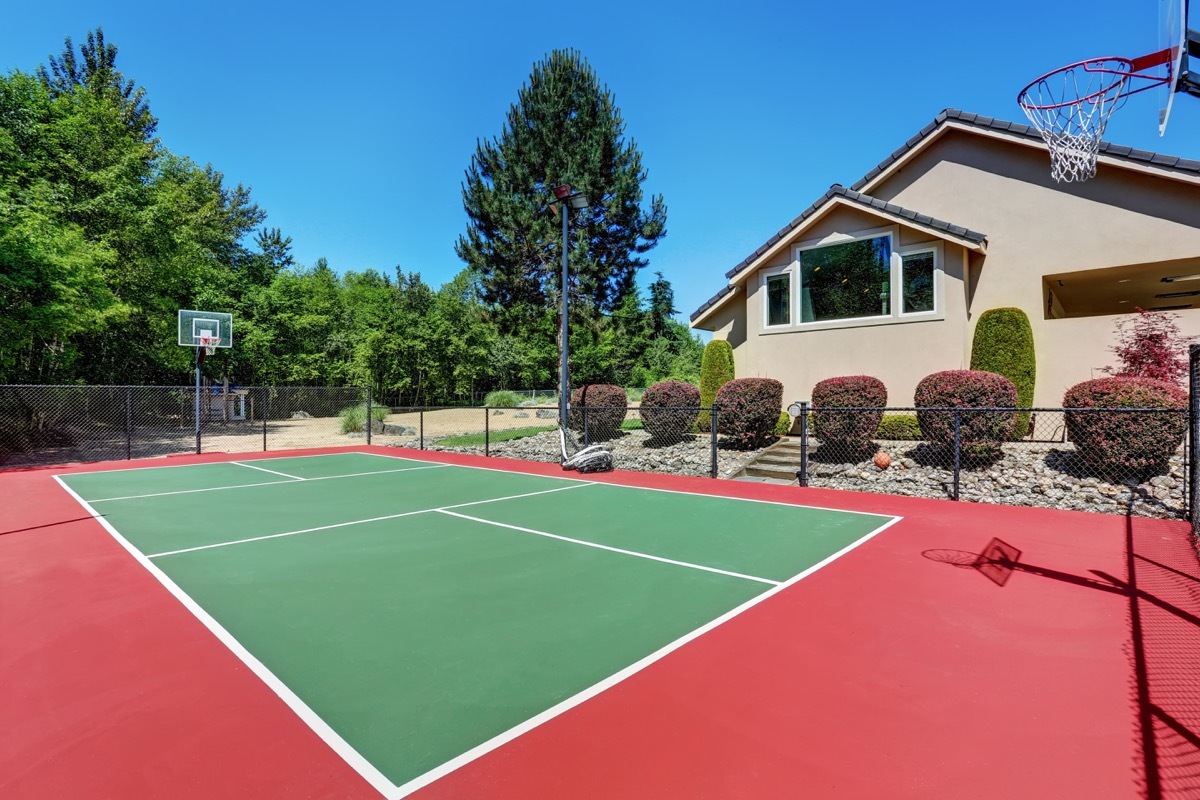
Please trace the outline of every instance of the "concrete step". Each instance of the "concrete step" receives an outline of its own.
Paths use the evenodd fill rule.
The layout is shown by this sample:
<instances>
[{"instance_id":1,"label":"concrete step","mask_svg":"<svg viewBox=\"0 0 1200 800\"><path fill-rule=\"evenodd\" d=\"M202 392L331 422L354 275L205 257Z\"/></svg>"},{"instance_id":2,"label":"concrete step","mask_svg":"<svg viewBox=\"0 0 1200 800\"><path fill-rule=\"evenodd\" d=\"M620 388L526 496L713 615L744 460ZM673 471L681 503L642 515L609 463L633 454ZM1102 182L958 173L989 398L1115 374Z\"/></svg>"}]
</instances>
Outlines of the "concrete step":
<instances>
[{"instance_id":1,"label":"concrete step","mask_svg":"<svg viewBox=\"0 0 1200 800\"><path fill-rule=\"evenodd\" d=\"M797 468L792 466L766 464L756 461L745 468L742 474L749 477L770 478L778 479L790 483L795 481Z\"/></svg>"}]
</instances>

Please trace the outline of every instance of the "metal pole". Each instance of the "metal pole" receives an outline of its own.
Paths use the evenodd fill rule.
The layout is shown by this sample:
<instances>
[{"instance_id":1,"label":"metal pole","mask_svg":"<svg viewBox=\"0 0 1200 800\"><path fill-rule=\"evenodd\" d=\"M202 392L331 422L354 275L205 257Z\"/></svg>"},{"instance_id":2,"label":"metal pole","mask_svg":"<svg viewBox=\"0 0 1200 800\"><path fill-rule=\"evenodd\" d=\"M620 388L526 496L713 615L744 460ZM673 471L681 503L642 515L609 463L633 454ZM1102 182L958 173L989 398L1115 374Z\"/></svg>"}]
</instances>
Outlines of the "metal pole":
<instances>
[{"instance_id":1,"label":"metal pole","mask_svg":"<svg viewBox=\"0 0 1200 800\"><path fill-rule=\"evenodd\" d=\"M263 450L265 453L268 449L267 437L268 433L269 401L269 389L263 388L262 415L262 424L263 446Z\"/></svg>"},{"instance_id":2,"label":"metal pole","mask_svg":"<svg viewBox=\"0 0 1200 800\"><path fill-rule=\"evenodd\" d=\"M484 407L485 419L485 458L490 456L490 409L486 406Z\"/></svg>"},{"instance_id":3,"label":"metal pole","mask_svg":"<svg viewBox=\"0 0 1200 800\"><path fill-rule=\"evenodd\" d=\"M711 477L715 479L719 477L718 450L717 423L718 407L714 402L710 412L711 426L711 432L710 436L711 442L710 452L711 464Z\"/></svg>"},{"instance_id":4,"label":"metal pole","mask_svg":"<svg viewBox=\"0 0 1200 800\"><path fill-rule=\"evenodd\" d=\"M195 454L201 454L201 423L200 419L201 407L201 368L200 349L197 348L195 372L195 400L194 404L195 420Z\"/></svg>"},{"instance_id":5,"label":"metal pole","mask_svg":"<svg viewBox=\"0 0 1200 800\"><path fill-rule=\"evenodd\" d=\"M131 459L132 418L132 387L126 387L126 423L125 427L126 437L126 456L127 460Z\"/></svg>"},{"instance_id":6,"label":"metal pole","mask_svg":"<svg viewBox=\"0 0 1200 800\"><path fill-rule=\"evenodd\" d=\"M371 387L368 386L366 390L366 441L369 446L371 443L373 422L372 407L372 394Z\"/></svg>"},{"instance_id":7,"label":"metal pole","mask_svg":"<svg viewBox=\"0 0 1200 800\"><path fill-rule=\"evenodd\" d=\"M961 411L955 408L954 415L954 462L953 485L952 500L959 501L960 485L961 453Z\"/></svg>"},{"instance_id":8,"label":"metal pole","mask_svg":"<svg viewBox=\"0 0 1200 800\"><path fill-rule=\"evenodd\" d=\"M568 402L569 396L568 373L568 239L569 232L568 223L569 203L565 199L560 202L560 211L562 215L562 262L561 277L560 364L560 424L565 431L568 426Z\"/></svg>"},{"instance_id":9,"label":"metal pole","mask_svg":"<svg viewBox=\"0 0 1200 800\"><path fill-rule=\"evenodd\" d=\"M800 403L801 410L800 419L801 457L800 470L797 474L798 485L802 487L808 487L808 408L809 404L807 400Z\"/></svg>"},{"instance_id":10,"label":"metal pole","mask_svg":"<svg viewBox=\"0 0 1200 800\"><path fill-rule=\"evenodd\" d=\"M424 409L422 408L419 412L419 440L420 444L419 446L421 450L425 450L424 437Z\"/></svg>"}]
</instances>

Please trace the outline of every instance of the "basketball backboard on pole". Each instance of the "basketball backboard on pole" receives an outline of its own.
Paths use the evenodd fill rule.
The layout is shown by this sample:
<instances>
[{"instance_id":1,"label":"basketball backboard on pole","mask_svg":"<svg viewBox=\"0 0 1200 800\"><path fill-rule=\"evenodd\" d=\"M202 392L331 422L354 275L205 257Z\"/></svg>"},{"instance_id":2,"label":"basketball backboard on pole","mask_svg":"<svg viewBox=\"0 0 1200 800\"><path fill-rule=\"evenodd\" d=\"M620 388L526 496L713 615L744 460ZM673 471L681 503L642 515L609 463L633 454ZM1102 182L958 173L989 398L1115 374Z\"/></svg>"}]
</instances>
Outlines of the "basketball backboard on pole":
<instances>
[{"instance_id":1,"label":"basketball backboard on pole","mask_svg":"<svg viewBox=\"0 0 1200 800\"><path fill-rule=\"evenodd\" d=\"M1168 123L1174 98L1180 87L1179 83L1187 61L1188 0L1159 0L1159 49L1169 51L1169 80L1157 89L1159 112L1158 126L1160 135L1164 134Z\"/></svg>"},{"instance_id":2,"label":"basketball backboard on pole","mask_svg":"<svg viewBox=\"0 0 1200 800\"><path fill-rule=\"evenodd\" d=\"M227 348L232 347L233 323L232 314L223 312L214 312L191 310L178 310L178 342L180 346Z\"/></svg>"}]
</instances>

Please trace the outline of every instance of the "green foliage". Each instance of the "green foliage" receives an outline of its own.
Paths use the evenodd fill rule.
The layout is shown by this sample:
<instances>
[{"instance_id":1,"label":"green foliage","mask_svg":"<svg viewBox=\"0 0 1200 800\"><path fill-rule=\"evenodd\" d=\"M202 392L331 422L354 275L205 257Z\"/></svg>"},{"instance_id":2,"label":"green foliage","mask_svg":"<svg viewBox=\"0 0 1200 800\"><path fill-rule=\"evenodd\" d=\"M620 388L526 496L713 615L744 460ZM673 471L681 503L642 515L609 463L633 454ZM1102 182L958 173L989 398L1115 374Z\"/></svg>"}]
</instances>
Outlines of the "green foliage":
<instances>
[{"instance_id":1,"label":"green foliage","mask_svg":"<svg viewBox=\"0 0 1200 800\"><path fill-rule=\"evenodd\" d=\"M1006 377L1017 387L1017 407L1032 407L1036 377L1036 356L1031 324L1025 312L1017 308L997 308L983 312L976 325L972 347L970 369L995 373ZM1029 434L1030 413L1026 412L1018 415L1013 437L1020 440Z\"/></svg>"},{"instance_id":2,"label":"green foliage","mask_svg":"<svg viewBox=\"0 0 1200 800\"><path fill-rule=\"evenodd\" d=\"M481 447L488 443L493 444L525 438L545 432L556 430L556 426L534 426L522 428L489 431L489 434L470 434L437 440L439 445L458 447Z\"/></svg>"},{"instance_id":3,"label":"green foliage","mask_svg":"<svg viewBox=\"0 0 1200 800\"><path fill-rule=\"evenodd\" d=\"M487 394L484 399L483 404L486 407L499 408L511 408L516 407L520 404L520 400L516 394L510 391L504 390L497 390Z\"/></svg>"},{"instance_id":4,"label":"green foliage","mask_svg":"<svg viewBox=\"0 0 1200 800\"><path fill-rule=\"evenodd\" d=\"M775 435L780 436L785 436L789 434L793 424L793 420L789 412L783 411L780 415L774 430Z\"/></svg>"},{"instance_id":5,"label":"green foliage","mask_svg":"<svg viewBox=\"0 0 1200 800\"><path fill-rule=\"evenodd\" d=\"M343 409L338 415L342 433L365 432L368 409L367 404L365 403ZM370 410L372 419L377 422L383 422L389 414L389 409L384 406L373 405Z\"/></svg>"},{"instance_id":6,"label":"green foliage","mask_svg":"<svg viewBox=\"0 0 1200 800\"><path fill-rule=\"evenodd\" d=\"M922 438L917 416L898 414L896 415L884 416L880 422L874 438L881 440L906 441L918 441Z\"/></svg>"},{"instance_id":7,"label":"green foliage","mask_svg":"<svg viewBox=\"0 0 1200 800\"><path fill-rule=\"evenodd\" d=\"M700 391L700 406L711 407L719 391L723 385L734 378L734 364L732 347L727 341L714 339L704 348L700 371L699 387ZM697 424L698 430L705 431L711 429L711 415L702 409Z\"/></svg>"}]
</instances>

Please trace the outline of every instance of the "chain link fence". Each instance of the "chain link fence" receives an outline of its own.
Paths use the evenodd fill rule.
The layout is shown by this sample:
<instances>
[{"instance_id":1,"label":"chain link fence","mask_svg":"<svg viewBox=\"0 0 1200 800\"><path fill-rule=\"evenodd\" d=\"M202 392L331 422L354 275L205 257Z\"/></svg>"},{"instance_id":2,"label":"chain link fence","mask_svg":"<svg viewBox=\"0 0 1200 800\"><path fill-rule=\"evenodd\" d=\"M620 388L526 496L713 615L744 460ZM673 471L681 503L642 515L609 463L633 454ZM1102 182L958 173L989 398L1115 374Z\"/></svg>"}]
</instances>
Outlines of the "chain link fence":
<instances>
[{"instance_id":1,"label":"chain link fence","mask_svg":"<svg viewBox=\"0 0 1200 800\"><path fill-rule=\"evenodd\" d=\"M1167 517L1189 517L1191 462L1187 435L1189 419L1188 409L1142 408L836 408L812 409L805 403L793 429L800 432L789 444L794 457L782 466L793 468L798 485L984 502Z\"/></svg>"}]
</instances>

